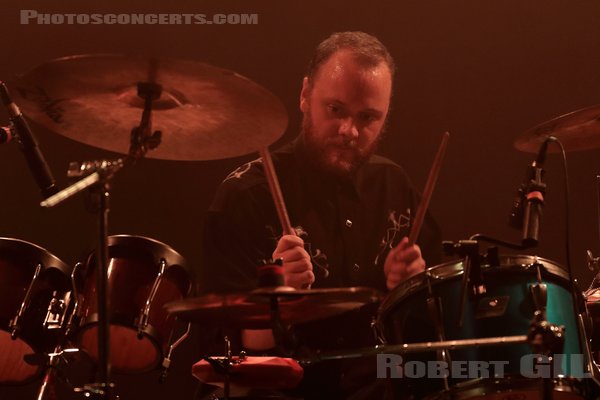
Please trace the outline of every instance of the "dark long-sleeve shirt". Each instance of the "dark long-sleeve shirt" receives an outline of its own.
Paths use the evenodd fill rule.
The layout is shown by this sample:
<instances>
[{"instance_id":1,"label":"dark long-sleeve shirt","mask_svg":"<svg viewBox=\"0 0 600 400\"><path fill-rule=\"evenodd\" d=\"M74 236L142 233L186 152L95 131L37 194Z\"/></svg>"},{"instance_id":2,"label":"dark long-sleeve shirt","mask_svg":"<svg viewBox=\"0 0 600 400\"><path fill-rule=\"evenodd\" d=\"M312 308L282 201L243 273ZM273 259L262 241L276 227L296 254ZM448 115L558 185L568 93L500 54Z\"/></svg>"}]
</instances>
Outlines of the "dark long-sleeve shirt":
<instances>
[{"instance_id":1,"label":"dark long-sleeve shirt","mask_svg":"<svg viewBox=\"0 0 600 400\"><path fill-rule=\"evenodd\" d=\"M401 167L389 160L379 156L372 156L350 180L336 179L317 170L298 140L273 153L272 157L292 226L299 232L310 255L316 280L312 288L364 286L386 291L383 267L387 252L408 234L420 197ZM258 286L257 266L260 260L270 258L282 233L281 227L260 160L255 160L240 167L229 175L220 186L205 221L203 278L201 284L205 292L236 292L252 290ZM369 324L375 315L375 306L324 321L316 321L296 328L302 344L312 349L327 350L367 346L376 344ZM428 266L439 262L440 246L439 228L428 214L418 241ZM342 367L329 365L326 374L336 376L326 378L333 392L348 385L345 393L356 392L352 385L362 386L361 380L344 383L344 377L349 378L352 374L340 373ZM322 379L325 374L306 371L306 382L317 376ZM322 382L313 386L322 395L326 389ZM302 395L310 399L305 390Z\"/></svg>"}]
</instances>

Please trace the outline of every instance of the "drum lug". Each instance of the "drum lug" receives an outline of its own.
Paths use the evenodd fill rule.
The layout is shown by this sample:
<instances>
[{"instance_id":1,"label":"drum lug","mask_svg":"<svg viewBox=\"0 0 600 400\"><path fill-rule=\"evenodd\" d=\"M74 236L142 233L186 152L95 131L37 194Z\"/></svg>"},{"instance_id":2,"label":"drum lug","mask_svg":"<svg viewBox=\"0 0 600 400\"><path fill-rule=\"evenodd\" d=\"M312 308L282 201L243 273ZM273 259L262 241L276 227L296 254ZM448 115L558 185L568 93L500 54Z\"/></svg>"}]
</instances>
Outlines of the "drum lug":
<instances>
[{"instance_id":1,"label":"drum lug","mask_svg":"<svg viewBox=\"0 0 600 400\"><path fill-rule=\"evenodd\" d=\"M44 328L52 330L55 329L60 329L62 326L66 312L67 304L64 299L59 299L59 291L54 291L53 296L50 302L48 307L46 316L43 324Z\"/></svg>"},{"instance_id":2,"label":"drum lug","mask_svg":"<svg viewBox=\"0 0 600 400\"><path fill-rule=\"evenodd\" d=\"M160 263L159 261L160 267L159 272L156 277L148 297L138 319L137 327L138 329L138 337L140 340L143 336L144 330L147 328L149 321L150 308L156 294L166 268L167 264L165 259L161 258Z\"/></svg>"},{"instance_id":3,"label":"drum lug","mask_svg":"<svg viewBox=\"0 0 600 400\"><path fill-rule=\"evenodd\" d=\"M29 304L33 286L38 278L42 268L42 264L37 264L34 274L22 303L15 317L10 321L9 326L11 330L11 338L14 340L17 336L20 329L19 322Z\"/></svg>"},{"instance_id":4,"label":"drum lug","mask_svg":"<svg viewBox=\"0 0 600 400\"><path fill-rule=\"evenodd\" d=\"M74 298L74 304L66 326L65 335L69 335L75 326L77 322L81 316L80 303L80 295L77 287L76 276L77 271L84 265L82 262L77 262L74 267L71 274L71 285L73 294L72 298Z\"/></svg>"},{"instance_id":5,"label":"drum lug","mask_svg":"<svg viewBox=\"0 0 600 400\"><path fill-rule=\"evenodd\" d=\"M547 304L547 285L543 283L540 283L529 286L534 308L534 310L540 310L543 314L545 319L545 312Z\"/></svg>"}]
</instances>

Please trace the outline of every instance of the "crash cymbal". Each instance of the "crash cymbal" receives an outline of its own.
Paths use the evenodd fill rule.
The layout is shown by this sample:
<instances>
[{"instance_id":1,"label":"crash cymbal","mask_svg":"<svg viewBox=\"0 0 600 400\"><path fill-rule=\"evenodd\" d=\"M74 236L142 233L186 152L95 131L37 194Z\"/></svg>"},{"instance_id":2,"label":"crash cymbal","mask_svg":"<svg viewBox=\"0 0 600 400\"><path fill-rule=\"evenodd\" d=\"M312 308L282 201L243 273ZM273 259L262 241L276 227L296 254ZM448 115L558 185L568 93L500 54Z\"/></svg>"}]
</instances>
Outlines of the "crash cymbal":
<instances>
[{"instance_id":1,"label":"crash cymbal","mask_svg":"<svg viewBox=\"0 0 600 400\"><path fill-rule=\"evenodd\" d=\"M360 307L381 300L382 296L377 290L369 288L353 287L350 288L340 288L281 291L281 288L273 289L260 289L252 292L236 294L210 294L194 298L169 303L164 306L168 312L185 321L201 323L205 326L247 328L252 329L271 328L271 321L270 298L278 298L281 319L284 324L298 324L331 317Z\"/></svg>"},{"instance_id":2,"label":"crash cymbal","mask_svg":"<svg viewBox=\"0 0 600 400\"><path fill-rule=\"evenodd\" d=\"M19 77L14 86L15 100L27 117L57 133L82 143L123 154L128 154L131 129L139 125L144 105L143 99L137 96L137 82L153 81L162 86L162 94L153 104L152 119L154 129L162 132L162 141L158 148L148 152L146 157L173 160L208 160L234 157L254 152L272 143L284 133L287 125L287 114L281 102L269 91L237 73L196 61L170 60L153 60L116 55L104 54L65 57L45 63Z\"/></svg>"},{"instance_id":3,"label":"crash cymbal","mask_svg":"<svg viewBox=\"0 0 600 400\"><path fill-rule=\"evenodd\" d=\"M270 389L274 390L291 389L297 386L303 377L303 370L298 362L290 358L268 357L255 357L252 356L241 359L238 357L233 357L229 366L228 372L231 384L239 387L250 388ZM225 383L226 373L218 368L220 370L215 370L215 361L219 364L225 361L225 357L211 357L213 364L205 360L201 360L192 366L192 373L196 378L202 382L217 386L221 386Z\"/></svg>"},{"instance_id":4,"label":"crash cymbal","mask_svg":"<svg viewBox=\"0 0 600 400\"><path fill-rule=\"evenodd\" d=\"M515 148L521 151L535 153L539 151L540 146L548 136L553 136L559 139L567 151L576 151L600 148L600 104L568 113L560 116L529 129L518 137L514 143ZM556 152L557 148L554 146L549 146L549 152Z\"/></svg>"}]
</instances>

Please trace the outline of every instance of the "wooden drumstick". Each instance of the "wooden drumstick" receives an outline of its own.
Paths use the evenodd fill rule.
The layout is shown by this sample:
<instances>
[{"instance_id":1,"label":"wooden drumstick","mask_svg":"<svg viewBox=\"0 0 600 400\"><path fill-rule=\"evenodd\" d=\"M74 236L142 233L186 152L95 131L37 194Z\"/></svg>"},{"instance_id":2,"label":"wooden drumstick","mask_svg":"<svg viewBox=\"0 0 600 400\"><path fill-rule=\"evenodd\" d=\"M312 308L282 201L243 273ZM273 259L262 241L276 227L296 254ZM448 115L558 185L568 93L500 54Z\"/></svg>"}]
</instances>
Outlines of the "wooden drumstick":
<instances>
[{"instance_id":1,"label":"wooden drumstick","mask_svg":"<svg viewBox=\"0 0 600 400\"><path fill-rule=\"evenodd\" d=\"M276 173L272 161L270 153L267 148L262 148L260 151L260 155L263 161L263 165L269 188L271 193L284 234L293 235L297 234L291 225L285 204L280 188Z\"/></svg>"},{"instance_id":2,"label":"wooden drumstick","mask_svg":"<svg viewBox=\"0 0 600 400\"><path fill-rule=\"evenodd\" d=\"M270 153L267 148L262 148L260 151L260 155L263 161L263 165L270 191L274 201L280 223L284 234L292 235L296 235L296 231L291 225L283 197L280 188L275 169L273 165ZM311 288L311 284L307 284L302 288L307 289Z\"/></svg>"},{"instance_id":3,"label":"wooden drumstick","mask_svg":"<svg viewBox=\"0 0 600 400\"><path fill-rule=\"evenodd\" d=\"M445 132L443 136L427 180L423 193L421 201L417 209L417 213L413 222L409 236L409 245L413 245L418 237L425 217L434 188L435 187L447 145L448 140L450 135L449 132Z\"/></svg>"}]
</instances>

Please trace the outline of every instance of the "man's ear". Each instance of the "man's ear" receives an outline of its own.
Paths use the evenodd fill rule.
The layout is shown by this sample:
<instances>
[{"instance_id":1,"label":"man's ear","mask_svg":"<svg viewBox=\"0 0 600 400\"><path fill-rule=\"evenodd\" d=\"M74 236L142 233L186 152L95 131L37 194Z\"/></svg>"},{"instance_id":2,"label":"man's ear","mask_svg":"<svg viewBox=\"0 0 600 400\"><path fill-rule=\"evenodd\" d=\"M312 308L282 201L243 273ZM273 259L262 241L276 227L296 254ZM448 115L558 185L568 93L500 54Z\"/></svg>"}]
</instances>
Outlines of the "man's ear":
<instances>
[{"instance_id":1,"label":"man's ear","mask_svg":"<svg viewBox=\"0 0 600 400\"><path fill-rule=\"evenodd\" d=\"M310 94L310 84L308 78L309 77L304 77L303 81L302 88L300 95L300 109L303 113L308 111L308 107L309 101L308 99Z\"/></svg>"}]
</instances>

